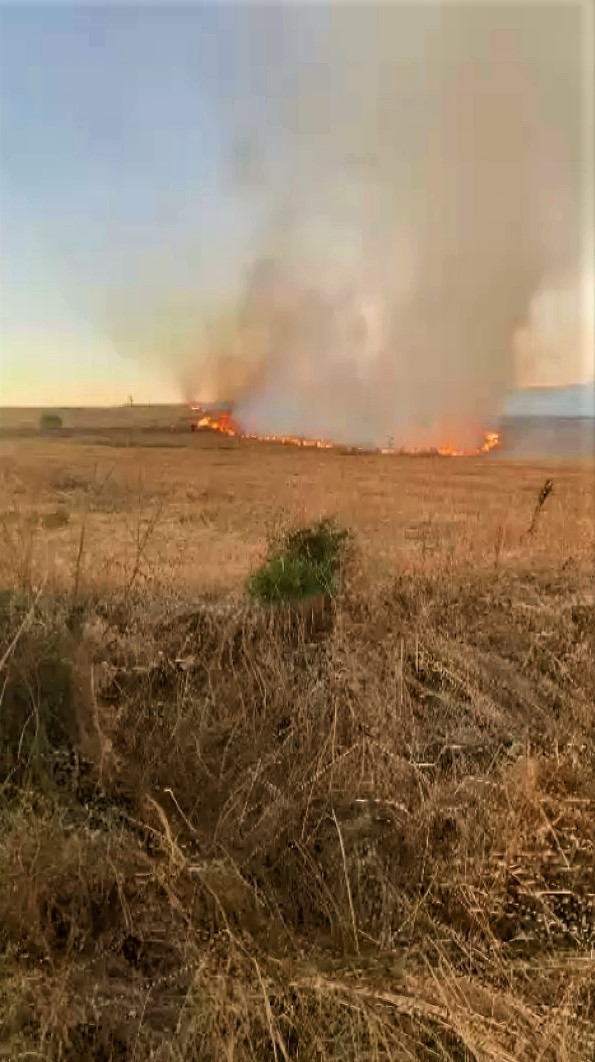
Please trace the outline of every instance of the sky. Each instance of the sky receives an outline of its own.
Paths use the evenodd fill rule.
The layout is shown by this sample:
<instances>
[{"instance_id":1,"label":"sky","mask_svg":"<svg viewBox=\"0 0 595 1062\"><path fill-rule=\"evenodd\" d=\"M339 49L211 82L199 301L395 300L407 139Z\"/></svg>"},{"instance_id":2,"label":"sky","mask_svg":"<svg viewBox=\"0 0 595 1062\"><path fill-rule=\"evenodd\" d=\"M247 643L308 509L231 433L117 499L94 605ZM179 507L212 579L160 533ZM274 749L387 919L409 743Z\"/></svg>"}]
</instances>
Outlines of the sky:
<instances>
[{"instance_id":1,"label":"sky","mask_svg":"<svg viewBox=\"0 0 595 1062\"><path fill-rule=\"evenodd\" d=\"M250 10L247 6L7 4L0 5L0 404L67 405L124 403L131 394L138 403L177 401L184 397L178 375L167 366L183 345L185 363L195 355L183 314L210 312L235 298L253 258L255 237L271 224L266 194L278 186L279 176L262 181L259 172L263 158L284 157L268 150L267 138L281 127L261 119L279 88L309 75L313 44L328 31L331 8L315 7L301 19L296 34L283 32L283 18L270 7ZM552 280L546 275L527 307L527 322L517 338L527 372L521 383L569 385L591 378L589 354L580 359L551 356L554 373L536 373L535 324L544 320L549 342L574 343L578 277ZM137 334L132 342L130 315L152 321L161 318L183 322L163 333L159 358L143 357ZM419 37L411 60L423 73L423 37ZM325 80L325 68L312 65L312 78ZM585 270L578 276L584 302Z\"/></svg>"},{"instance_id":2,"label":"sky","mask_svg":"<svg viewBox=\"0 0 595 1062\"><path fill-rule=\"evenodd\" d=\"M5 404L124 401L131 392L137 401L179 399L179 390L166 373L121 355L105 314L106 294L124 284L146 255L167 258L169 247L191 256L196 270L199 240L222 249L232 243L234 228L247 222L234 216L233 201L221 186L221 142L212 99L219 89L224 93L226 24L232 12L213 8L128 8L22 4L1 7L0 64L0 121L2 277L1 318L2 394ZM202 277L205 286L216 284L226 266L211 255Z\"/></svg>"}]
</instances>

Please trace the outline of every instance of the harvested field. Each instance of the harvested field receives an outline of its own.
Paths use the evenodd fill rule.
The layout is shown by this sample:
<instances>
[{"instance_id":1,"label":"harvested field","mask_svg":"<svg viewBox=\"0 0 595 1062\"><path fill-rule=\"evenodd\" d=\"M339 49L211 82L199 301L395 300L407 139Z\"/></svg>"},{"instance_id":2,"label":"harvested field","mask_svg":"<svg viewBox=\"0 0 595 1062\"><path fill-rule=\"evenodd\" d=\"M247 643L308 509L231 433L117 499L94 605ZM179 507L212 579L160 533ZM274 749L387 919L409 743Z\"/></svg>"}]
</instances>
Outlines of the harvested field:
<instances>
[{"instance_id":1,"label":"harvested field","mask_svg":"<svg viewBox=\"0 0 595 1062\"><path fill-rule=\"evenodd\" d=\"M571 556L582 563L590 562L593 538L593 462L525 463L486 458L442 459L310 451L207 435L177 435L175 445L165 446L168 437L150 436L151 447L91 445L72 440L0 441L0 524L5 542L3 582L16 576L17 554L27 557L37 580L43 576L58 587L71 586L74 570L87 585L99 588L125 584L138 562L142 569L134 579L166 588L173 586L193 593L237 591L265 549L268 537L279 525L313 519L330 511L356 532L365 573L374 581L400 571L473 565L488 569L497 565L554 568ZM544 480L552 475L556 483L537 536L526 538L536 499ZM85 550L77 562L83 525Z\"/></svg>"},{"instance_id":2,"label":"harvested field","mask_svg":"<svg viewBox=\"0 0 595 1062\"><path fill-rule=\"evenodd\" d=\"M72 440L4 440L0 445L1 620L0 811L1 1050L7 1059L281 1059L564 1060L580 1062L595 1056L595 602L592 465L346 455L191 437L173 446L117 447ZM245 582L276 530L329 513L354 532L336 599L320 624L300 610L260 609L243 596ZM538 496L548 478L554 487L536 514Z\"/></svg>"}]
</instances>

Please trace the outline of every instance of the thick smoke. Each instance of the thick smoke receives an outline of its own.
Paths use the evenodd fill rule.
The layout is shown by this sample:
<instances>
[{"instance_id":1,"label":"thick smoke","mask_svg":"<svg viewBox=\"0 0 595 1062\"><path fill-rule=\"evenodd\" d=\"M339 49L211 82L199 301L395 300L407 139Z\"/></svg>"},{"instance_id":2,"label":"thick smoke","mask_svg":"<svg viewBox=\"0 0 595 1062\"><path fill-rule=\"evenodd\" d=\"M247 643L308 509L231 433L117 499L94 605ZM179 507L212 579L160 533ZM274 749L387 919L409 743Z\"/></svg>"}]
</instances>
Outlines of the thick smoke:
<instances>
[{"instance_id":1,"label":"thick smoke","mask_svg":"<svg viewBox=\"0 0 595 1062\"><path fill-rule=\"evenodd\" d=\"M583 286L578 282L576 277L558 278L557 284L544 285L531 300L527 323L516 332L514 339L517 383L521 387L565 387L569 382L592 380L595 367L594 327L595 277L592 269L585 273Z\"/></svg>"},{"instance_id":2,"label":"thick smoke","mask_svg":"<svg viewBox=\"0 0 595 1062\"><path fill-rule=\"evenodd\" d=\"M581 240L581 121L580 8L561 5L459 5L252 9L238 15L233 36L234 80L217 105L224 136L230 143L229 196L257 221L241 249L229 247L230 259L239 264L236 280L225 293L225 307L207 312L189 299L181 332L166 343L187 396L235 399L237 418L247 431L327 437L339 442L370 444L475 446L483 428L489 427L516 381L515 353L524 334L523 382L527 384L527 332L535 325L535 295L551 276L579 277ZM532 354L537 378L539 353Z\"/></svg>"}]
</instances>

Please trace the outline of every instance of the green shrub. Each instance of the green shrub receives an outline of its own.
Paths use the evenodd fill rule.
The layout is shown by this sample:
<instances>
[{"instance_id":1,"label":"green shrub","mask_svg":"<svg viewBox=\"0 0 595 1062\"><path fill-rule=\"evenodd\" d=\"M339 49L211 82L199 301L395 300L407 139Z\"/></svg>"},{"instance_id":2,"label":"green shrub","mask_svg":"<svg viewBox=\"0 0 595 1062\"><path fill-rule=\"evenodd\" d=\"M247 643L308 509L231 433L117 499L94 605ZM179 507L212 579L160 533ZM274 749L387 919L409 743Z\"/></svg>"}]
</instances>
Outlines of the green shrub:
<instances>
[{"instance_id":1,"label":"green shrub","mask_svg":"<svg viewBox=\"0 0 595 1062\"><path fill-rule=\"evenodd\" d=\"M62 427L62 417L56 413L41 413L39 420L39 431L59 431Z\"/></svg>"},{"instance_id":2,"label":"green shrub","mask_svg":"<svg viewBox=\"0 0 595 1062\"><path fill-rule=\"evenodd\" d=\"M343 550L349 533L329 519L322 519L313 525L298 528L286 533L279 544L273 548L266 562L250 576L247 593L254 599L263 603L276 603L293 602L319 596L331 596L337 591Z\"/></svg>"},{"instance_id":3,"label":"green shrub","mask_svg":"<svg viewBox=\"0 0 595 1062\"><path fill-rule=\"evenodd\" d=\"M60 430L63 425L62 419L58 414L52 413L43 413L40 418L39 426L41 431L51 431Z\"/></svg>"}]
</instances>

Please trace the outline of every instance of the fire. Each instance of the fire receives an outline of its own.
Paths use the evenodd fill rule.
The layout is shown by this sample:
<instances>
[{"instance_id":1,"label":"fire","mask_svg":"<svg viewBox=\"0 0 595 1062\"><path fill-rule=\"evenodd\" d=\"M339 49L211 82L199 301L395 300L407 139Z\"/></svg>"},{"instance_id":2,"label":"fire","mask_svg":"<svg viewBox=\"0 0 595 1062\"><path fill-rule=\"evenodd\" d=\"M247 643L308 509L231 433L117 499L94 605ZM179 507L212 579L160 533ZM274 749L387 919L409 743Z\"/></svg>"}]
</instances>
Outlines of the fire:
<instances>
[{"instance_id":1,"label":"fire","mask_svg":"<svg viewBox=\"0 0 595 1062\"><path fill-rule=\"evenodd\" d=\"M208 430L215 431L227 436L249 439L285 445L299 446L308 448L329 449L336 445L329 440L304 438L297 436L259 435L243 432L233 420L231 413L224 411L214 414L205 413L198 407L193 407L193 412L198 412L202 414L193 427L194 430Z\"/></svg>"},{"instance_id":2,"label":"fire","mask_svg":"<svg viewBox=\"0 0 595 1062\"><path fill-rule=\"evenodd\" d=\"M500 435L497 431L489 431L484 434L483 440L479 446L474 450L469 450L457 449L447 445L439 448L437 452L441 456L451 456L455 457L464 456L484 455L499 447L501 442Z\"/></svg>"},{"instance_id":3,"label":"fire","mask_svg":"<svg viewBox=\"0 0 595 1062\"><path fill-rule=\"evenodd\" d=\"M435 448L403 447L397 450L391 449L383 449L381 453L386 454L398 452L399 454L408 455L452 457L466 457L486 454L499 447L501 442L500 433L493 431L485 433L482 443L475 449L461 449L447 443Z\"/></svg>"},{"instance_id":4,"label":"fire","mask_svg":"<svg viewBox=\"0 0 595 1062\"><path fill-rule=\"evenodd\" d=\"M237 423L235 423L230 412L206 413L199 407L192 407L193 412L202 414L193 425L193 430L208 430L218 432L229 437L235 437L271 443L317 449L331 449L338 445L327 439L313 439L296 436L272 435L259 435L243 432ZM482 443L474 450L463 450L446 443L440 447L429 449L410 447L396 449L392 446L376 451L384 454L425 455L429 456L460 457L486 454L499 447L501 441L499 433L494 430L485 433Z\"/></svg>"},{"instance_id":5,"label":"fire","mask_svg":"<svg viewBox=\"0 0 595 1062\"><path fill-rule=\"evenodd\" d=\"M334 448L337 445L327 440L319 439L310 439L297 436L285 436L269 435L261 436L253 434L245 434L244 438L286 445L298 446L307 448L326 449Z\"/></svg>"},{"instance_id":6,"label":"fire","mask_svg":"<svg viewBox=\"0 0 595 1062\"><path fill-rule=\"evenodd\" d=\"M234 437L240 433L236 426L234 425L230 414L225 411L215 416L207 414L203 415L196 423L196 429L207 429L219 432L228 436Z\"/></svg>"},{"instance_id":7,"label":"fire","mask_svg":"<svg viewBox=\"0 0 595 1062\"><path fill-rule=\"evenodd\" d=\"M500 436L499 432L491 431L485 434L483 442L479 449L479 453L485 454L499 447L501 442Z\"/></svg>"}]
</instances>

